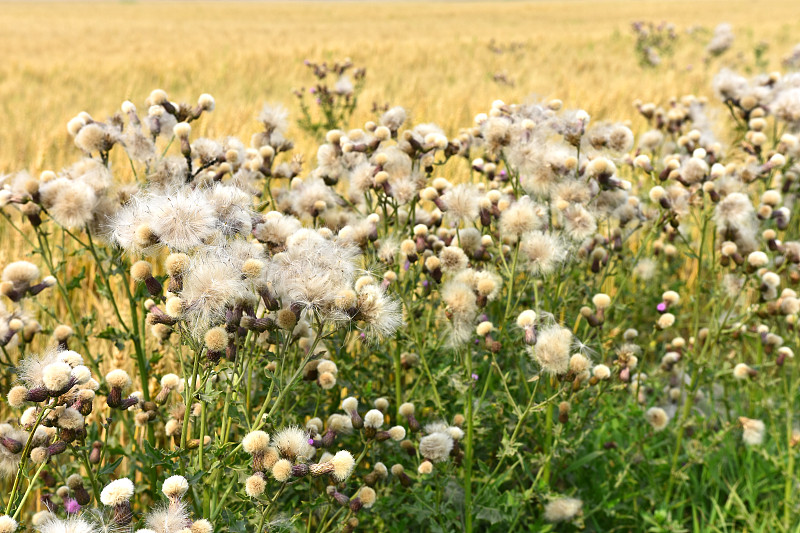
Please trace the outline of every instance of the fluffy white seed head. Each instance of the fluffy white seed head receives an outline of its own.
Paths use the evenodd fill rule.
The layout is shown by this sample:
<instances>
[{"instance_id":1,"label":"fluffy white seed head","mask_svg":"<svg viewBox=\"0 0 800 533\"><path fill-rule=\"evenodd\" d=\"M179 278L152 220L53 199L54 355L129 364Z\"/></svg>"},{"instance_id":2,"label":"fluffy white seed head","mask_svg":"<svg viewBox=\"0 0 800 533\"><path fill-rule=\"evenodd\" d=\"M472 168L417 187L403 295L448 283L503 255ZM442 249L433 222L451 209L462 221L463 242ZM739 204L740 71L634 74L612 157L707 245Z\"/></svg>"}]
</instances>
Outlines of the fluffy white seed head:
<instances>
[{"instance_id":1,"label":"fluffy white seed head","mask_svg":"<svg viewBox=\"0 0 800 533\"><path fill-rule=\"evenodd\" d=\"M566 373L569 369L570 349L572 342L572 334L570 330L558 325L554 325L546 328L540 332L533 350L534 357L544 372L558 375Z\"/></svg>"},{"instance_id":2,"label":"fluffy white seed head","mask_svg":"<svg viewBox=\"0 0 800 533\"><path fill-rule=\"evenodd\" d=\"M18 523L11 517L7 515L2 515L0 518L0 533L14 533L18 527Z\"/></svg>"},{"instance_id":3,"label":"fluffy white seed head","mask_svg":"<svg viewBox=\"0 0 800 533\"><path fill-rule=\"evenodd\" d=\"M594 366L592 372L594 377L601 380L609 379L611 372L608 366L601 364Z\"/></svg>"},{"instance_id":4,"label":"fluffy white seed head","mask_svg":"<svg viewBox=\"0 0 800 533\"><path fill-rule=\"evenodd\" d=\"M606 294L602 293L598 293L593 296L592 301L597 309L604 309L610 306L611 302L611 298Z\"/></svg>"},{"instance_id":5,"label":"fluffy white seed head","mask_svg":"<svg viewBox=\"0 0 800 533\"><path fill-rule=\"evenodd\" d=\"M127 372L121 369L116 369L109 372L106 376L106 382L112 387L117 387L124 390L131 385L131 379Z\"/></svg>"},{"instance_id":6,"label":"fluffy white seed head","mask_svg":"<svg viewBox=\"0 0 800 533\"><path fill-rule=\"evenodd\" d=\"M279 482L284 482L288 480L291 476L292 464L289 460L284 459L280 459L273 465L272 470L272 474L275 479Z\"/></svg>"},{"instance_id":7,"label":"fluffy white seed head","mask_svg":"<svg viewBox=\"0 0 800 533\"><path fill-rule=\"evenodd\" d=\"M651 407L645 414L645 418L655 431L661 431L666 428L669 421L669 417L664 409L657 407Z\"/></svg>"},{"instance_id":8,"label":"fluffy white seed head","mask_svg":"<svg viewBox=\"0 0 800 533\"><path fill-rule=\"evenodd\" d=\"M247 495L252 498L256 498L262 495L266 488L266 481L263 476L259 473L248 477L245 483L245 490Z\"/></svg>"},{"instance_id":9,"label":"fluffy white seed head","mask_svg":"<svg viewBox=\"0 0 800 533\"><path fill-rule=\"evenodd\" d=\"M101 502L107 506L115 506L130 500L134 493L134 484L129 478L122 478L111 482L105 486L101 493L100 498Z\"/></svg>"},{"instance_id":10,"label":"fluffy white seed head","mask_svg":"<svg viewBox=\"0 0 800 533\"><path fill-rule=\"evenodd\" d=\"M342 402L342 408L345 412L350 413L357 410L358 406L358 400L354 397L346 397Z\"/></svg>"},{"instance_id":11,"label":"fluffy white seed head","mask_svg":"<svg viewBox=\"0 0 800 533\"><path fill-rule=\"evenodd\" d=\"M335 454L333 458L330 460L334 467L333 477L338 481L341 482L347 479L352 472L355 465L355 461L351 453L345 450L341 450Z\"/></svg>"},{"instance_id":12,"label":"fluffy white seed head","mask_svg":"<svg viewBox=\"0 0 800 533\"><path fill-rule=\"evenodd\" d=\"M447 432L435 432L420 439L419 446L419 451L422 456L433 462L440 462L446 460L453 448L454 444L453 438Z\"/></svg>"},{"instance_id":13,"label":"fluffy white seed head","mask_svg":"<svg viewBox=\"0 0 800 533\"><path fill-rule=\"evenodd\" d=\"M368 411L364 417L364 425L369 428L378 429L383 425L384 420L384 416L382 412L376 409L371 409L373 410Z\"/></svg>"},{"instance_id":14,"label":"fluffy white seed head","mask_svg":"<svg viewBox=\"0 0 800 533\"><path fill-rule=\"evenodd\" d=\"M242 441L243 450L250 455L265 453L269 446L269 436L265 431L256 430L258 431L253 431L247 434Z\"/></svg>"},{"instance_id":15,"label":"fluffy white seed head","mask_svg":"<svg viewBox=\"0 0 800 533\"><path fill-rule=\"evenodd\" d=\"M523 310L517 318L517 325L522 328L528 328L534 326L537 316L534 310Z\"/></svg>"},{"instance_id":16,"label":"fluffy white seed head","mask_svg":"<svg viewBox=\"0 0 800 533\"><path fill-rule=\"evenodd\" d=\"M573 498L560 498L550 502L545 505L545 509L544 518L549 522L561 522L571 520L581 511L583 502L579 499Z\"/></svg>"},{"instance_id":17,"label":"fluffy white seed head","mask_svg":"<svg viewBox=\"0 0 800 533\"><path fill-rule=\"evenodd\" d=\"M182 476L178 475L174 475L165 480L162 485L162 493L172 500L180 500L188 490L189 486L188 481Z\"/></svg>"},{"instance_id":18,"label":"fluffy white seed head","mask_svg":"<svg viewBox=\"0 0 800 533\"><path fill-rule=\"evenodd\" d=\"M47 365L43 370L42 377L45 387L51 391L58 391L64 388L69 382L72 370L72 368L66 363L58 361Z\"/></svg>"}]
</instances>

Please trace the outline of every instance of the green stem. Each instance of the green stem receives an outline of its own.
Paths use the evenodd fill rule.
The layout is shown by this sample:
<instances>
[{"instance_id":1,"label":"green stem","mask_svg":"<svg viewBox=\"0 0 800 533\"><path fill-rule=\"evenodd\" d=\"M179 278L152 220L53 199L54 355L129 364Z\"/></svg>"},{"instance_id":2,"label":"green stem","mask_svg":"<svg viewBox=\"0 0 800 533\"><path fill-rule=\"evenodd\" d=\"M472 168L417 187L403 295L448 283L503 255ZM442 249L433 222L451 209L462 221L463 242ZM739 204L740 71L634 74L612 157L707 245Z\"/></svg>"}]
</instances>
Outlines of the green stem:
<instances>
[{"instance_id":1,"label":"green stem","mask_svg":"<svg viewBox=\"0 0 800 533\"><path fill-rule=\"evenodd\" d=\"M123 283L129 302L131 317L131 321L133 329L132 338L135 351L137 367L141 383L143 396L145 401L150 401L150 394L148 384L148 372L147 363L143 347L142 337L138 321L138 309L136 300L130 288L130 283L125 271L122 271ZM148 434L148 440L152 443L150 431Z\"/></svg>"},{"instance_id":2,"label":"green stem","mask_svg":"<svg viewBox=\"0 0 800 533\"><path fill-rule=\"evenodd\" d=\"M398 409L402 403L402 370L400 348L400 344L398 340L394 354L394 364L395 398L395 409Z\"/></svg>"},{"instance_id":3,"label":"green stem","mask_svg":"<svg viewBox=\"0 0 800 533\"><path fill-rule=\"evenodd\" d=\"M554 415L553 402L548 402L546 408L545 431L544 453L545 457L545 462L542 468L542 478L545 485L549 485L551 469L550 468L550 456L552 448ZM551 377L551 388L555 388L553 376Z\"/></svg>"},{"instance_id":4,"label":"green stem","mask_svg":"<svg viewBox=\"0 0 800 533\"><path fill-rule=\"evenodd\" d=\"M514 286L516 275L517 262L519 254L520 244L518 239L515 247L511 270L509 278L508 294L504 313L503 315L501 327L503 326L508 319L511 310L511 306L514 293Z\"/></svg>"},{"instance_id":5,"label":"green stem","mask_svg":"<svg viewBox=\"0 0 800 533\"><path fill-rule=\"evenodd\" d=\"M471 533L473 528L472 495L472 475L474 446L473 439L474 426L473 413L473 389L474 381L472 377L472 355L471 351L467 350L465 357L467 380L468 384L467 389L466 407L467 429L465 452L465 478L464 482L465 486L465 533Z\"/></svg>"},{"instance_id":6,"label":"green stem","mask_svg":"<svg viewBox=\"0 0 800 533\"><path fill-rule=\"evenodd\" d=\"M187 385L187 394L185 402L185 407L181 437L181 449L185 450L186 448L188 433L189 418L192 410L192 404L196 390L199 362L202 349L199 348L194 350L194 354L191 378L191 381L185 385Z\"/></svg>"},{"instance_id":7,"label":"green stem","mask_svg":"<svg viewBox=\"0 0 800 533\"><path fill-rule=\"evenodd\" d=\"M23 495L19 505L12 518L14 521L18 518L20 513L24 507L24 505L31 492L38 477L41 472L45 467L47 465L47 461L40 464L34 475L30 481L28 487L26 491Z\"/></svg>"},{"instance_id":8,"label":"green stem","mask_svg":"<svg viewBox=\"0 0 800 533\"><path fill-rule=\"evenodd\" d=\"M792 516L792 507L794 499L792 494L795 476L795 450L792 444L793 432L794 398L793 391L797 390L794 377L796 368L795 361L788 362L792 368L788 380L785 380L786 386L785 395L787 399L786 419L787 459L787 465L785 473L784 496L784 529L789 532Z\"/></svg>"},{"instance_id":9,"label":"green stem","mask_svg":"<svg viewBox=\"0 0 800 533\"><path fill-rule=\"evenodd\" d=\"M12 488L6 508L5 513L7 515L9 514L22 478L24 472L27 465L27 461L30 455L31 450L35 433L42 420L49 409L49 407L45 407L39 414L33 427L30 432L24 449L23 450L18 469Z\"/></svg>"}]
</instances>

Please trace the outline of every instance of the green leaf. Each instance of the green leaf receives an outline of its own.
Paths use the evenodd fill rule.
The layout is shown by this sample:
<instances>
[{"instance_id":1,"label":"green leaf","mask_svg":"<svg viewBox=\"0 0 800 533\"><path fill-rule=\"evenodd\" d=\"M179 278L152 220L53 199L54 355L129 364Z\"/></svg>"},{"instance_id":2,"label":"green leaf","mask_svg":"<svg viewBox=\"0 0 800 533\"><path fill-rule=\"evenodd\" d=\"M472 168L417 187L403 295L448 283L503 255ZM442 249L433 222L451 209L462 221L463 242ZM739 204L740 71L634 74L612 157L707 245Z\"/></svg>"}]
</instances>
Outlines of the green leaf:
<instances>
[{"instance_id":1,"label":"green leaf","mask_svg":"<svg viewBox=\"0 0 800 533\"><path fill-rule=\"evenodd\" d=\"M96 335L97 338L113 341L115 345L119 350L123 350L125 346L125 342L130 338L129 334L112 326L108 326L106 329Z\"/></svg>"},{"instance_id":2,"label":"green leaf","mask_svg":"<svg viewBox=\"0 0 800 533\"><path fill-rule=\"evenodd\" d=\"M116 469L121 463L124 457L120 457L112 463L106 464L98 473L98 475L107 475L113 473Z\"/></svg>"},{"instance_id":3,"label":"green leaf","mask_svg":"<svg viewBox=\"0 0 800 533\"><path fill-rule=\"evenodd\" d=\"M86 276L86 268L84 265L79 272L71 277L67 282L65 286L67 293L77 288L81 288L81 283Z\"/></svg>"}]
</instances>

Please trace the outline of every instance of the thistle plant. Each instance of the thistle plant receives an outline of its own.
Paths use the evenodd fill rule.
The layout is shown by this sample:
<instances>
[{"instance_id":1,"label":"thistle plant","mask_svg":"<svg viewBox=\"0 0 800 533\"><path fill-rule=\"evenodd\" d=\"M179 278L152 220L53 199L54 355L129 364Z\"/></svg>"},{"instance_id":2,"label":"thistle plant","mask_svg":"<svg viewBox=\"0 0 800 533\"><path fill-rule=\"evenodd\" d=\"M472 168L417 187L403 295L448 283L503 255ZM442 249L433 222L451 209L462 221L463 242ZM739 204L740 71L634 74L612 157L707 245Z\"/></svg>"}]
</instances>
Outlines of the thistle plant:
<instances>
[{"instance_id":1,"label":"thistle plant","mask_svg":"<svg viewBox=\"0 0 800 533\"><path fill-rule=\"evenodd\" d=\"M643 67L649 67L654 68L660 65L664 57L671 55L678 37L675 26L673 24L663 21L657 24L653 22L639 21L633 21L631 26L636 38L635 51L639 64Z\"/></svg>"},{"instance_id":2,"label":"thistle plant","mask_svg":"<svg viewBox=\"0 0 800 533\"><path fill-rule=\"evenodd\" d=\"M348 58L341 61L337 61L330 65L326 62L317 63L307 60L303 63L312 73L317 82L308 89L302 88L294 91L301 113L298 123L301 129L319 139L323 138L328 131L347 126L357 106L359 96L365 86L366 68L358 67Z\"/></svg>"}]
</instances>

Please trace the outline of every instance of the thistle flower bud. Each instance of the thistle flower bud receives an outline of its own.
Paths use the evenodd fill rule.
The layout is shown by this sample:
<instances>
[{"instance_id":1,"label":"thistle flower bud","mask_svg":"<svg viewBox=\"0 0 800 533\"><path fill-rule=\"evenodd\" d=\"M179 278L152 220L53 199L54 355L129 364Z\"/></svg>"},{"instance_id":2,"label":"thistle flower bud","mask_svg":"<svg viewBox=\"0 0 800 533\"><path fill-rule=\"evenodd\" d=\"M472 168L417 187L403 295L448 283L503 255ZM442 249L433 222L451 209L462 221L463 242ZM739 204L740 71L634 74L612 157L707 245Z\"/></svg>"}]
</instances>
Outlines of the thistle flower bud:
<instances>
[{"instance_id":1,"label":"thistle flower bud","mask_svg":"<svg viewBox=\"0 0 800 533\"><path fill-rule=\"evenodd\" d=\"M391 467L391 474L398 478L402 486L407 488L411 486L413 482L409 476L405 474L405 470L403 466L399 464L396 464Z\"/></svg>"},{"instance_id":2,"label":"thistle flower bud","mask_svg":"<svg viewBox=\"0 0 800 533\"><path fill-rule=\"evenodd\" d=\"M341 506L345 507L349 507L350 503L350 498L343 494L338 491L335 486L328 486L326 490L327 494L337 502Z\"/></svg>"},{"instance_id":3,"label":"thistle flower bud","mask_svg":"<svg viewBox=\"0 0 800 533\"><path fill-rule=\"evenodd\" d=\"M358 400L354 397L348 397L343 400L342 405L343 410L349 414L351 418L353 428L360 429L364 426L364 422L357 410L358 406Z\"/></svg>"},{"instance_id":4,"label":"thistle flower bud","mask_svg":"<svg viewBox=\"0 0 800 533\"><path fill-rule=\"evenodd\" d=\"M208 359L213 362L217 362L225 351L228 345L228 333L223 327L216 327L207 331L204 336L204 340L207 350Z\"/></svg>"},{"instance_id":5,"label":"thistle flower bud","mask_svg":"<svg viewBox=\"0 0 800 533\"><path fill-rule=\"evenodd\" d=\"M154 297L160 297L163 291L163 286L152 274L152 266L147 261L138 261L131 266L131 277L138 282L144 283L150 295Z\"/></svg>"},{"instance_id":6,"label":"thistle flower bud","mask_svg":"<svg viewBox=\"0 0 800 533\"><path fill-rule=\"evenodd\" d=\"M412 432L416 432L420 429L420 425L415 416L415 408L413 403L407 402L402 404L401 404L398 410L399 414L407 419L409 428Z\"/></svg>"},{"instance_id":7,"label":"thistle flower bud","mask_svg":"<svg viewBox=\"0 0 800 533\"><path fill-rule=\"evenodd\" d=\"M545 505L544 516L545 520L552 523L563 522L571 520L580 513L583 503L581 500L574 498L564 498L562 497L549 502Z\"/></svg>"},{"instance_id":8,"label":"thistle flower bud","mask_svg":"<svg viewBox=\"0 0 800 533\"><path fill-rule=\"evenodd\" d=\"M664 313L658 318L657 322L657 326L661 329L666 329L670 327L674 324L675 320L675 316L671 313Z\"/></svg>"},{"instance_id":9,"label":"thistle flower bud","mask_svg":"<svg viewBox=\"0 0 800 533\"><path fill-rule=\"evenodd\" d=\"M426 459L419 464L418 470L419 475L430 475L433 471L433 463Z\"/></svg>"},{"instance_id":10,"label":"thistle flower bud","mask_svg":"<svg viewBox=\"0 0 800 533\"><path fill-rule=\"evenodd\" d=\"M297 316L292 310L288 309L282 309L277 313L276 322L277 326L284 330L289 331L293 330L297 322Z\"/></svg>"},{"instance_id":11,"label":"thistle flower bud","mask_svg":"<svg viewBox=\"0 0 800 533\"><path fill-rule=\"evenodd\" d=\"M214 111L215 107L215 100L213 96L207 93L204 93L199 96L198 101L198 106L201 110L209 112Z\"/></svg>"}]
</instances>

